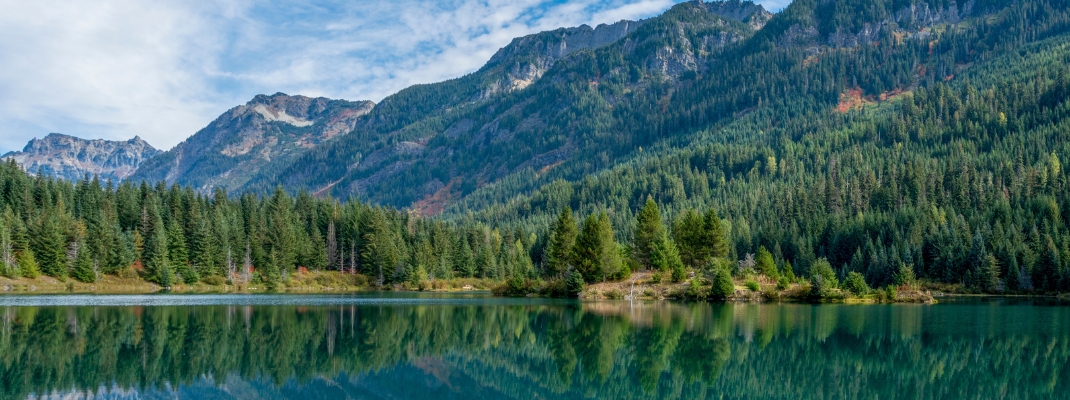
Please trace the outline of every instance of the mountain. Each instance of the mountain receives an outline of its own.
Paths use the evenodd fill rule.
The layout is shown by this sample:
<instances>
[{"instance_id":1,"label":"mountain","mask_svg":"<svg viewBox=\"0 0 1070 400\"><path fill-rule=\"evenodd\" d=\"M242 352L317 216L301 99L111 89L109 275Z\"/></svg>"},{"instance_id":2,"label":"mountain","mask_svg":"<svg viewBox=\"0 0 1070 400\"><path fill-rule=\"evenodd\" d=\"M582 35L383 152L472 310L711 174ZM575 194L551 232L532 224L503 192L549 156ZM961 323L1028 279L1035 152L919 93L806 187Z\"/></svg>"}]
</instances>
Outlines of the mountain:
<instances>
[{"instance_id":1,"label":"mountain","mask_svg":"<svg viewBox=\"0 0 1070 400\"><path fill-rule=\"evenodd\" d=\"M564 165L562 175L575 178L610 165L614 159L658 138L643 133L622 141L607 132L627 123L613 114L655 104L677 85L685 85L710 67L709 62L765 25L773 17L759 5L739 1L723 3L688 3L677 5L660 17L642 21L623 21L610 25L562 29L519 38L495 54L487 65L475 73L442 83L413 86L385 99L355 125L353 133L259 173L238 191L265 192L280 184L287 188L344 198L357 197L378 203L414 208L423 213L434 214L475 190L527 170L547 172Z\"/></svg>"},{"instance_id":2,"label":"mountain","mask_svg":"<svg viewBox=\"0 0 1070 400\"><path fill-rule=\"evenodd\" d=\"M127 141L87 140L52 132L44 138L31 140L21 152L10 152L0 157L5 160L12 159L24 169L32 173L39 173L69 180L77 180L89 175L96 175L102 180L121 180L131 175L140 165L161 152L137 136Z\"/></svg>"},{"instance_id":3,"label":"mountain","mask_svg":"<svg viewBox=\"0 0 1070 400\"><path fill-rule=\"evenodd\" d=\"M162 181L192 186L205 193L215 187L238 188L258 172L276 163L286 161L303 150L313 148L353 129L356 122L371 110L375 103L368 101L355 102L289 95L279 93L269 96L260 94L244 105L232 108L201 130L169 151L145 163L130 179L137 180Z\"/></svg>"}]
</instances>

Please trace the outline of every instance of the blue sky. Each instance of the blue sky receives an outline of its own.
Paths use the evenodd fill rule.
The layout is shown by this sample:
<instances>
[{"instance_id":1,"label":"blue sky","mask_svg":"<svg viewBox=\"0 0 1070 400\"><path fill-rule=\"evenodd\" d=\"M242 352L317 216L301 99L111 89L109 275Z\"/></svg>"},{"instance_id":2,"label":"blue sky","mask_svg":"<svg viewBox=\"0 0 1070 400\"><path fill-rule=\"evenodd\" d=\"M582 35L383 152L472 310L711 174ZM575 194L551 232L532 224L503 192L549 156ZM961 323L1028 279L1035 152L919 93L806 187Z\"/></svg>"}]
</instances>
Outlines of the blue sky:
<instances>
[{"instance_id":1,"label":"blue sky","mask_svg":"<svg viewBox=\"0 0 1070 400\"><path fill-rule=\"evenodd\" d=\"M87 138L123 140L139 135L158 148L169 149L225 111L258 95L279 92L355 100L378 100L409 85L440 81L474 71L514 37L565 26L592 25L655 16L681 0L358 0L354 1L158 0L0 0L0 95L0 154L22 148L29 139L56 132ZM778 11L791 0L762 1L768 10Z\"/></svg>"}]
</instances>

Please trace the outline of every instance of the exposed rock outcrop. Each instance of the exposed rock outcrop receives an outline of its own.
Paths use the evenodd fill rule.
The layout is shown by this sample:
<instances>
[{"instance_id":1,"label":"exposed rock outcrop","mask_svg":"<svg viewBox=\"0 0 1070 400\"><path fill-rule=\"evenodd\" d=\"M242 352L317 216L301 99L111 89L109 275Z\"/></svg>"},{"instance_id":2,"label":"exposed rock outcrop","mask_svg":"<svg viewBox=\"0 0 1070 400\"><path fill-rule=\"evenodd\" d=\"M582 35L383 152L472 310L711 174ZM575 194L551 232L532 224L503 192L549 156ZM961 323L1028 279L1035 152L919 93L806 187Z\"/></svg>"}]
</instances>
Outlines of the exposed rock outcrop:
<instances>
[{"instance_id":1,"label":"exposed rock outcrop","mask_svg":"<svg viewBox=\"0 0 1070 400\"><path fill-rule=\"evenodd\" d=\"M88 140L57 133L52 133L41 139L32 139L21 152L11 152L4 155L3 160L14 159L24 170L35 174L39 173L69 180L77 180L89 175L98 177L102 180L120 180L130 176L143 162L161 153L139 137L124 141Z\"/></svg>"},{"instance_id":2,"label":"exposed rock outcrop","mask_svg":"<svg viewBox=\"0 0 1070 400\"><path fill-rule=\"evenodd\" d=\"M348 133L353 129L358 119L368 113L375 105L369 101L355 102L298 96L279 93L273 95L259 95L244 105L230 109L210 124L171 150L141 167L131 178L136 180L161 181L191 185L203 192L208 192L217 187L238 187L272 161L288 157L303 149L312 148L334 137Z\"/></svg>"}]
</instances>

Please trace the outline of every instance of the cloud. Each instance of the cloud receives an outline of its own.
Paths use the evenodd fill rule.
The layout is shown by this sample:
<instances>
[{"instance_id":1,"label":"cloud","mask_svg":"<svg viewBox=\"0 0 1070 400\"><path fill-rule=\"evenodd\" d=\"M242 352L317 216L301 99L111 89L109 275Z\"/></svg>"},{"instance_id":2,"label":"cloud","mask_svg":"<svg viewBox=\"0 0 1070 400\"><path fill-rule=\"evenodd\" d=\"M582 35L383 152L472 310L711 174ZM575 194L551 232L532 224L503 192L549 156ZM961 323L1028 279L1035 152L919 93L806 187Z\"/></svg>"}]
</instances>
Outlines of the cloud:
<instances>
[{"instance_id":1,"label":"cloud","mask_svg":"<svg viewBox=\"0 0 1070 400\"><path fill-rule=\"evenodd\" d=\"M565 26L589 25L655 16L680 0L316 0L259 1L255 0L105 0L90 2L76 0L0 1L0 97L0 151L19 149L30 139L55 131L81 137L124 140L139 134L155 146L167 149L196 132L225 110L245 102L257 94L281 92L355 100L378 100L407 86L444 80L474 71L514 37ZM769 1L770 7L783 1Z\"/></svg>"}]
</instances>

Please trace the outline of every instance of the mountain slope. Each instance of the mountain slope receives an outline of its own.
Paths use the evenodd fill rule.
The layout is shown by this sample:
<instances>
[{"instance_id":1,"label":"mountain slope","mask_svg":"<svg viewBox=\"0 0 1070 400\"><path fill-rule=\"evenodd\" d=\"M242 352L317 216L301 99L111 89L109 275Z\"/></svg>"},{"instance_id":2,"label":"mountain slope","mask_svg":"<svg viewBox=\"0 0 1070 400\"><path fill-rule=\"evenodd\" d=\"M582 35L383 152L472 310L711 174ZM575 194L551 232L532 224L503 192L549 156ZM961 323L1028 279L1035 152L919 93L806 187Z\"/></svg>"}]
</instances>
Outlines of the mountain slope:
<instances>
[{"instance_id":1,"label":"mountain slope","mask_svg":"<svg viewBox=\"0 0 1070 400\"><path fill-rule=\"evenodd\" d=\"M171 150L145 163L131 178L135 180L162 181L192 186L205 193L215 187L233 188L241 186L254 174L276 162L290 158L305 149L311 148L352 130L356 121L375 105L371 102L355 102L289 95L278 93L271 96L259 95L244 105L229 110L203 129Z\"/></svg>"},{"instance_id":2,"label":"mountain slope","mask_svg":"<svg viewBox=\"0 0 1070 400\"><path fill-rule=\"evenodd\" d=\"M265 191L279 183L291 189L302 189L342 197L355 196L395 206L414 206L432 214L453 200L514 173L528 169L551 169L564 161L583 162L595 158L601 163L570 169L573 177L610 165L610 160L656 138L638 137L622 142L608 132L619 124L615 109L649 105L707 68L709 60L728 46L750 36L770 18L768 12L753 3L732 2L711 4L689 3L678 5L660 17L638 23L624 22L591 30L557 30L519 39L498 53L481 71L455 80L410 88L384 100L348 136L295 158L289 167L261 174L240 190ZM578 49L559 58L559 49Z\"/></svg>"},{"instance_id":3,"label":"mountain slope","mask_svg":"<svg viewBox=\"0 0 1070 400\"><path fill-rule=\"evenodd\" d=\"M144 162L161 152L138 137L125 141L87 140L52 132L44 138L31 140L21 152L10 152L0 157L5 160L12 159L28 172L39 173L69 180L79 180L88 175L97 176L102 180L121 180L129 176Z\"/></svg>"}]
</instances>

